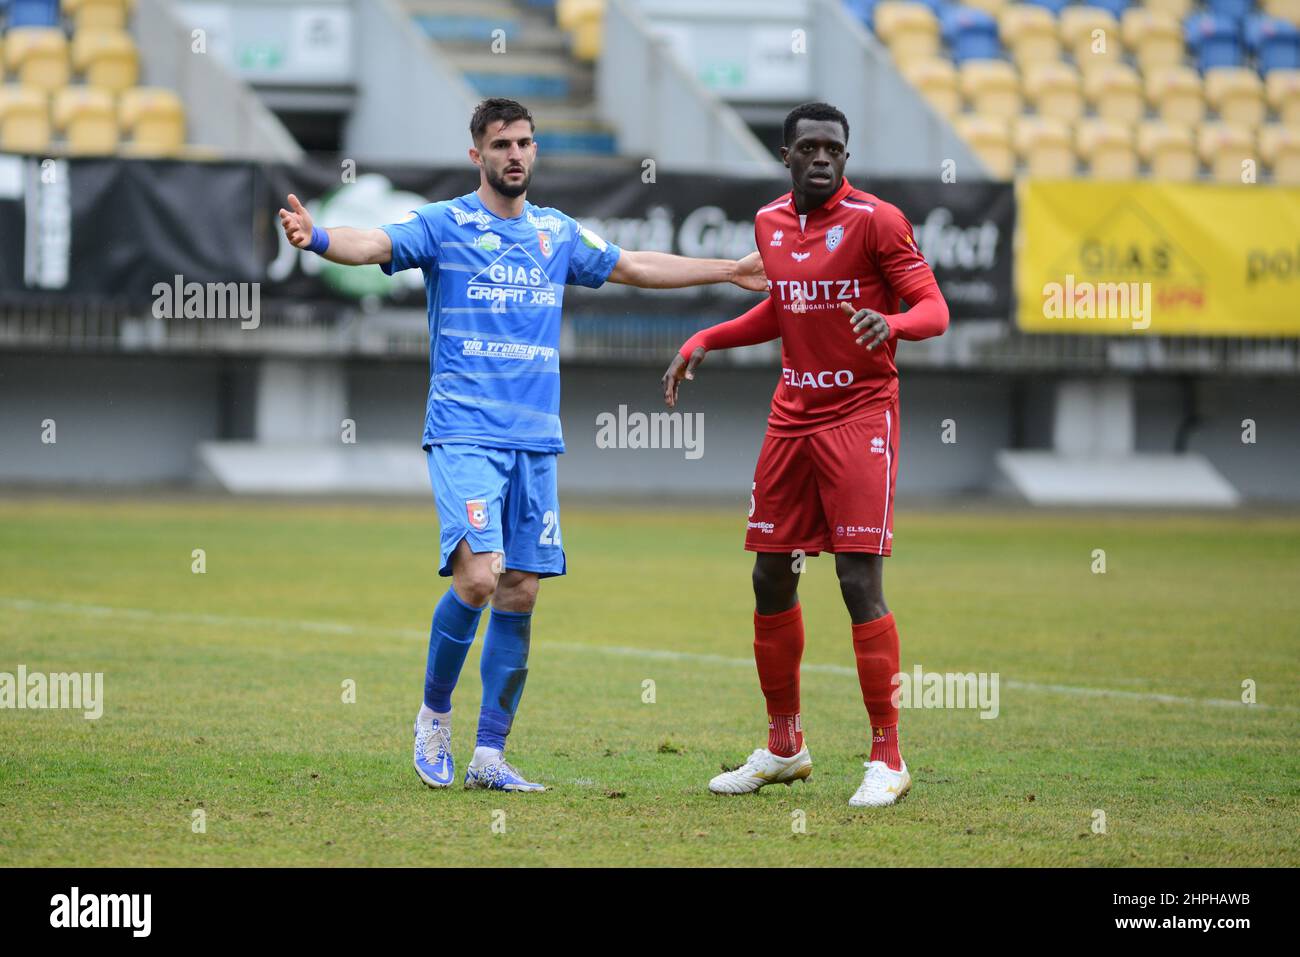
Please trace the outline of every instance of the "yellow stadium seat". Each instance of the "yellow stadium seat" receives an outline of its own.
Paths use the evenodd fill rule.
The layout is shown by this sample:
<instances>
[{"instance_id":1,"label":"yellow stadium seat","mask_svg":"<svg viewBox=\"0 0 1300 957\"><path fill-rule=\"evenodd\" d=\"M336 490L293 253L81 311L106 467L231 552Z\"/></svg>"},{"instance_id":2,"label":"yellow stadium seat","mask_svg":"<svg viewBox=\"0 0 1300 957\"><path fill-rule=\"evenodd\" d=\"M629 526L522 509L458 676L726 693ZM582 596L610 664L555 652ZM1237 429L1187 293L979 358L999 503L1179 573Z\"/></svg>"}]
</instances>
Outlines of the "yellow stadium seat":
<instances>
[{"instance_id":1,"label":"yellow stadium seat","mask_svg":"<svg viewBox=\"0 0 1300 957\"><path fill-rule=\"evenodd\" d=\"M1072 53L1077 66L1085 75L1100 66L1119 62L1123 52L1121 35L1118 22L1109 11L1096 7L1071 5L1062 10L1059 21L1059 29L1062 42Z\"/></svg>"},{"instance_id":2,"label":"yellow stadium seat","mask_svg":"<svg viewBox=\"0 0 1300 957\"><path fill-rule=\"evenodd\" d=\"M75 155L108 155L115 152L118 144L118 124L112 94L101 88L82 86L70 86L58 92L53 99L53 118L54 128L65 135L68 153Z\"/></svg>"},{"instance_id":3,"label":"yellow stadium seat","mask_svg":"<svg viewBox=\"0 0 1300 957\"><path fill-rule=\"evenodd\" d=\"M1125 10L1122 18L1121 31L1125 45L1132 51L1143 73L1166 67L1182 65L1184 61L1185 45L1180 22L1168 14L1160 11L1153 11L1137 5Z\"/></svg>"},{"instance_id":4,"label":"yellow stadium seat","mask_svg":"<svg viewBox=\"0 0 1300 957\"><path fill-rule=\"evenodd\" d=\"M1015 4L1003 8L998 18L1000 36L1004 45L1011 51L1012 58L1023 72L1032 64L1059 61L1061 52L1055 19L1045 7L1029 4Z\"/></svg>"},{"instance_id":5,"label":"yellow stadium seat","mask_svg":"<svg viewBox=\"0 0 1300 957\"><path fill-rule=\"evenodd\" d=\"M572 50L575 57L585 62L593 62L599 59L603 41L603 17L592 17L579 21L572 34Z\"/></svg>"},{"instance_id":6,"label":"yellow stadium seat","mask_svg":"<svg viewBox=\"0 0 1300 957\"><path fill-rule=\"evenodd\" d=\"M120 30L125 28L128 10L127 0L62 0L62 12L73 19L76 32L87 30Z\"/></svg>"},{"instance_id":7,"label":"yellow stadium seat","mask_svg":"<svg viewBox=\"0 0 1300 957\"><path fill-rule=\"evenodd\" d=\"M994 178L1005 180L1013 178L1015 170L1015 156L1006 121L1001 118L992 118L975 115L959 116L954 122L959 134L987 167Z\"/></svg>"},{"instance_id":8,"label":"yellow stadium seat","mask_svg":"<svg viewBox=\"0 0 1300 957\"><path fill-rule=\"evenodd\" d=\"M963 0L963 6L969 7L980 10L997 18L1002 11L1006 8L1010 0Z\"/></svg>"},{"instance_id":9,"label":"yellow stadium seat","mask_svg":"<svg viewBox=\"0 0 1300 957\"><path fill-rule=\"evenodd\" d=\"M1081 121L1077 129L1076 140L1079 154L1089 164L1089 173L1093 178L1111 180L1136 178L1138 170L1138 159L1134 148L1132 131L1129 126L1097 119Z\"/></svg>"},{"instance_id":10,"label":"yellow stadium seat","mask_svg":"<svg viewBox=\"0 0 1300 957\"><path fill-rule=\"evenodd\" d=\"M1268 74L1266 80L1266 95L1268 103L1278 114L1283 125L1300 128L1300 69L1275 69Z\"/></svg>"},{"instance_id":11,"label":"yellow stadium seat","mask_svg":"<svg viewBox=\"0 0 1300 957\"><path fill-rule=\"evenodd\" d=\"M48 151L51 135L47 93L35 87L0 86L0 152L41 153Z\"/></svg>"},{"instance_id":12,"label":"yellow stadium seat","mask_svg":"<svg viewBox=\"0 0 1300 957\"><path fill-rule=\"evenodd\" d=\"M1181 23L1190 11L1194 0L1145 0L1144 6L1151 11L1165 13L1172 17Z\"/></svg>"},{"instance_id":13,"label":"yellow stadium seat","mask_svg":"<svg viewBox=\"0 0 1300 957\"><path fill-rule=\"evenodd\" d=\"M122 131L133 138L128 151L137 155L175 155L182 150L185 140L185 121L184 108L178 95L169 89L142 87L125 91L119 100L119 120Z\"/></svg>"},{"instance_id":14,"label":"yellow stadium seat","mask_svg":"<svg viewBox=\"0 0 1300 957\"><path fill-rule=\"evenodd\" d=\"M1023 106L1019 78L1014 67L1010 63L1000 60L969 60L959 67L960 83L963 95L976 113L991 117L1009 118L1021 113Z\"/></svg>"},{"instance_id":15,"label":"yellow stadium seat","mask_svg":"<svg viewBox=\"0 0 1300 957\"><path fill-rule=\"evenodd\" d=\"M1285 185L1300 185L1300 130L1270 123L1260 131L1259 143L1261 157L1270 169L1276 182Z\"/></svg>"},{"instance_id":16,"label":"yellow stadium seat","mask_svg":"<svg viewBox=\"0 0 1300 957\"><path fill-rule=\"evenodd\" d=\"M58 28L32 27L14 27L4 33L5 63L10 72L16 73L19 85L34 87L49 93L68 85L70 73L68 59L67 42L62 30Z\"/></svg>"},{"instance_id":17,"label":"yellow stadium seat","mask_svg":"<svg viewBox=\"0 0 1300 957\"><path fill-rule=\"evenodd\" d=\"M1084 109L1080 77L1075 67L1062 62L1038 64L1029 68L1025 76L1024 85L1026 96L1034 105L1040 115L1054 117L1068 123L1074 123L1082 117Z\"/></svg>"},{"instance_id":18,"label":"yellow stadium seat","mask_svg":"<svg viewBox=\"0 0 1300 957\"><path fill-rule=\"evenodd\" d=\"M1263 0L1262 6L1267 14L1300 25L1300 0Z\"/></svg>"},{"instance_id":19,"label":"yellow stadium seat","mask_svg":"<svg viewBox=\"0 0 1300 957\"><path fill-rule=\"evenodd\" d=\"M1204 119L1205 105L1200 74L1194 69L1183 66L1158 69L1146 77L1146 100L1155 108L1165 123L1186 126L1195 126Z\"/></svg>"},{"instance_id":20,"label":"yellow stadium seat","mask_svg":"<svg viewBox=\"0 0 1300 957\"><path fill-rule=\"evenodd\" d=\"M1153 177L1161 180L1187 182L1195 180L1199 173L1200 164L1193 132L1189 126L1173 124L1160 121L1151 121L1140 124L1137 131L1137 147L1139 155L1149 166Z\"/></svg>"},{"instance_id":21,"label":"yellow stadium seat","mask_svg":"<svg viewBox=\"0 0 1300 957\"><path fill-rule=\"evenodd\" d=\"M1244 183L1244 166L1247 161L1255 162L1255 147L1254 138L1250 132L1241 128L1222 123L1206 123L1198 129L1198 152L1204 162L1210 167L1212 178L1219 183Z\"/></svg>"},{"instance_id":22,"label":"yellow stadium seat","mask_svg":"<svg viewBox=\"0 0 1300 957\"><path fill-rule=\"evenodd\" d=\"M1013 136L1016 152L1024 162L1029 175L1036 178L1057 179L1073 178L1076 170L1076 155L1069 125L1052 117L1024 116L1017 119Z\"/></svg>"},{"instance_id":23,"label":"yellow stadium seat","mask_svg":"<svg viewBox=\"0 0 1300 957\"><path fill-rule=\"evenodd\" d=\"M1122 63L1114 63L1093 70L1084 77L1084 90L1086 98L1094 107L1099 118L1111 122L1132 125L1143 117L1145 110L1145 103L1140 79L1132 67Z\"/></svg>"},{"instance_id":24,"label":"yellow stadium seat","mask_svg":"<svg viewBox=\"0 0 1300 957\"><path fill-rule=\"evenodd\" d=\"M956 71L951 61L946 59L934 58L907 62L901 66L905 77L940 114L950 119L960 112L961 102Z\"/></svg>"},{"instance_id":25,"label":"yellow stadium seat","mask_svg":"<svg viewBox=\"0 0 1300 957\"><path fill-rule=\"evenodd\" d=\"M605 5L605 0L557 0L555 7L557 24L563 30L572 31L580 21L588 18L594 14L603 20Z\"/></svg>"},{"instance_id":26,"label":"yellow stadium seat","mask_svg":"<svg viewBox=\"0 0 1300 957\"><path fill-rule=\"evenodd\" d=\"M939 54L939 23L933 12L925 4L887 0L876 6L874 15L875 31L887 44L896 62L903 63L915 58L933 58Z\"/></svg>"},{"instance_id":27,"label":"yellow stadium seat","mask_svg":"<svg viewBox=\"0 0 1300 957\"><path fill-rule=\"evenodd\" d=\"M72 45L72 61L75 71L84 74L88 85L99 87L115 93L119 93L135 85L139 75L139 58L134 42L128 34L119 30L78 32L74 37Z\"/></svg>"},{"instance_id":28,"label":"yellow stadium seat","mask_svg":"<svg viewBox=\"0 0 1300 957\"><path fill-rule=\"evenodd\" d=\"M1252 131L1263 123L1265 108L1263 86L1255 70L1243 67L1220 67L1205 71L1205 93L1207 102L1218 112L1223 122Z\"/></svg>"}]
</instances>

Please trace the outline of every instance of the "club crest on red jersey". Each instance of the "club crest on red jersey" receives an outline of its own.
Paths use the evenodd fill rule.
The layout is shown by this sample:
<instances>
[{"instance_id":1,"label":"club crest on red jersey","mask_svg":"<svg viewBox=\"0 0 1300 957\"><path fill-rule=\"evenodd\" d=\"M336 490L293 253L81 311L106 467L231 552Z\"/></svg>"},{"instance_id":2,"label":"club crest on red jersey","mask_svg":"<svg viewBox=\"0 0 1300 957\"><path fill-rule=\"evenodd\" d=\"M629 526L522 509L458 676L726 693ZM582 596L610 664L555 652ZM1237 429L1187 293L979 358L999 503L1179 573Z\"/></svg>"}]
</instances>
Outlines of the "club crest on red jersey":
<instances>
[{"instance_id":1,"label":"club crest on red jersey","mask_svg":"<svg viewBox=\"0 0 1300 957\"><path fill-rule=\"evenodd\" d=\"M825 242L828 252L833 252L841 242L844 229L843 225L835 225L828 230L825 238Z\"/></svg>"},{"instance_id":2,"label":"club crest on red jersey","mask_svg":"<svg viewBox=\"0 0 1300 957\"><path fill-rule=\"evenodd\" d=\"M543 230L538 230L538 236L540 249L544 256L549 257L552 255L552 245L550 233Z\"/></svg>"},{"instance_id":3,"label":"club crest on red jersey","mask_svg":"<svg viewBox=\"0 0 1300 957\"><path fill-rule=\"evenodd\" d=\"M467 518L470 525L476 530L482 531L488 526L488 516L487 503L485 499L466 500Z\"/></svg>"}]
</instances>

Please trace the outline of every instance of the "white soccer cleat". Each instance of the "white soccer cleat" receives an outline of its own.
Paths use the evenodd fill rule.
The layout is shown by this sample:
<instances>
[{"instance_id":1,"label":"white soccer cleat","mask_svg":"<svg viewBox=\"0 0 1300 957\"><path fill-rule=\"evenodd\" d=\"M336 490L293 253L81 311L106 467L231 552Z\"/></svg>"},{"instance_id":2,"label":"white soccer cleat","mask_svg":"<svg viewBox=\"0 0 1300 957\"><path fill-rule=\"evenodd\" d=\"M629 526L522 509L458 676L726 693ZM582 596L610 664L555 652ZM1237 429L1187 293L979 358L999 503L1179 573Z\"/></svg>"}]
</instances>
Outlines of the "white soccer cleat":
<instances>
[{"instance_id":1,"label":"white soccer cleat","mask_svg":"<svg viewBox=\"0 0 1300 957\"><path fill-rule=\"evenodd\" d=\"M864 764L867 769L862 783L848 802L852 807L879 807L892 805L903 799L910 789L912 781L904 761L899 771L892 771L884 761L872 761Z\"/></svg>"},{"instance_id":2,"label":"white soccer cleat","mask_svg":"<svg viewBox=\"0 0 1300 957\"><path fill-rule=\"evenodd\" d=\"M783 783L788 785L797 780L807 781L812 772L811 757L805 744L796 754L788 758L775 755L766 748L756 749L741 767L719 774L708 783L709 790L716 794L739 794L756 792L765 785Z\"/></svg>"}]
</instances>

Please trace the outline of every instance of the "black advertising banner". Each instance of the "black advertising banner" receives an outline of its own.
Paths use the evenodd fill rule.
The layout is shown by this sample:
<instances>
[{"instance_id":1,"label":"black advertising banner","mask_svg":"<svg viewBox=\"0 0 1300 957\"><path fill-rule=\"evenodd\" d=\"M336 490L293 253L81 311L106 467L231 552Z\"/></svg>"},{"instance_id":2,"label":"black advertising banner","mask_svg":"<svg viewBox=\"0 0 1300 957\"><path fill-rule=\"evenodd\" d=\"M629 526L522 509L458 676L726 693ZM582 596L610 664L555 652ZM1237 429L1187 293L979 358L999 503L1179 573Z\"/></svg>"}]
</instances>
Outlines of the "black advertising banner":
<instances>
[{"instance_id":1,"label":"black advertising banner","mask_svg":"<svg viewBox=\"0 0 1300 957\"><path fill-rule=\"evenodd\" d=\"M275 211L295 192L321 226L373 226L397 220L418 205L467 193L478 185L473 167L449 169L378 168L314 161L295 167L233 163L109 160L56 161L0 156L0 298L95 299L148 303L157 283L259 282L263 301L305 304L422 306L425 292L418 269L389 278L377 267L341 267L290 246L282 235ZM640 166L598 171L541 168L528 191L531 202L561 209L609 241L627 248L665 251L696 257L739 258L753 249L753 212L789 189L788 181L663 174L646 182ZM917 242L933 267L955 318L1008 318L1011 313L1011 253L1015 214L1013 187L995 183L944 184L933 181L879 180L855 184L901 207L914 224ZM738 314L755 301L754 294L726 285L676 290L642 290L610 285L599 291L571 287L565 294L570 315L699 318L701 324Z\"/></svg>"},{"instance_id":2,"label":"black advertising banner","mask_svg":"<svg viewBox=\"0 0 1300 957\"><path fill-rule=\"evenodd\" d=\"M40 159L0 155L0 295L7 299L150 302L154 285L182 275L187 282L257 282L264 269L251 240L257 169L249 164Z\"/></svg>"}]
</instances>

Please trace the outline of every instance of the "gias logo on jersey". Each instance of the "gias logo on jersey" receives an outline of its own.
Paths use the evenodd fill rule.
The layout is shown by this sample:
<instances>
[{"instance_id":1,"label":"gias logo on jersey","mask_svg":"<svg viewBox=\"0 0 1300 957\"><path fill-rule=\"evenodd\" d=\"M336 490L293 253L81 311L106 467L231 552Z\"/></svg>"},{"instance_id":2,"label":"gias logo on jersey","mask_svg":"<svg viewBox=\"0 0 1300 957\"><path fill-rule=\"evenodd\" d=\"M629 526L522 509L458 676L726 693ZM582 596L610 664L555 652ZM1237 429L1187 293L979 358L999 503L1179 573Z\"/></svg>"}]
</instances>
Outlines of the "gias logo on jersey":
<instances>
[{"instance_id":1,"label":"gias logo on jersey","mask_svg":"<svg viewBox=\"0 0 1300 957\"><path fill-rule=\"evenodd\" d=\"M487 503L485 499L466 500L467 519L472 528L481 531L487 528L488 520Z\"/></svg>"},{"instance_id":2,"label":"gias logo on jersey","mask_svg":"<svg viewBox=\"0 0 1300 957\"><path fill-rule=\"evenodd\" d=\"M467 286L467 298L471 301L486 301L495 306L510 303L532 306L557 306L556 295L546 270L520 244L516 243L506 249L500 256L469 279Z\"/></svg>"},{"instance_id":3,"label":"gias logo on jersey","mask_svg":"<svg viewBox=\"0 0 1300 957\"><path fill-rule=\"evenodd\" d=\"M826 247L828 252L833 252L841 242L843 235L844 227L841 225L835 225L829 229L826 235L825 240Z\"/></svg>"}]
</instances>

